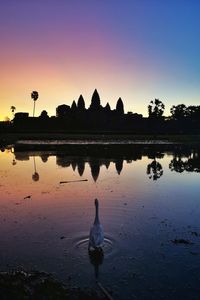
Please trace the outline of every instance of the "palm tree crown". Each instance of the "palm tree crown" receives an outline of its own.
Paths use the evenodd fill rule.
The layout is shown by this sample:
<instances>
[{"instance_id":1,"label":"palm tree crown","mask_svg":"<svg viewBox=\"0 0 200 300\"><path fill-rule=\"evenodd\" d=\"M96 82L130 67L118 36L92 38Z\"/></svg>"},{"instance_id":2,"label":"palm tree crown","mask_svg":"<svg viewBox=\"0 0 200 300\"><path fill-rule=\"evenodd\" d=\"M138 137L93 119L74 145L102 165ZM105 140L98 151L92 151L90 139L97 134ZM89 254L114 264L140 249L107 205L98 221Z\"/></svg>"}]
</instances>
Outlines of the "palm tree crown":
<instances>
[{"instance_id":1,"label":"palm tree crown","mask_svg":"<svg viewBox=\"0 0 200 300\"><path fill-rule=\"evenodd\" d=\"M31 94L31 98L35 101L38 99L39 95L37 91L33 91Z\"/></svg>"},{"instance_id":2,"label":"palm tree crown","mask_svg":"<svg viewBox=\"0 0 200 300\"><path fill-rule=\"evenodd\" d=\"M34 102L33 113L33 118L35 114L35 101L38 99L39 95L37 91L32 91L31 95L31 99L32 98Z\"/></svg>"}]
</instances>

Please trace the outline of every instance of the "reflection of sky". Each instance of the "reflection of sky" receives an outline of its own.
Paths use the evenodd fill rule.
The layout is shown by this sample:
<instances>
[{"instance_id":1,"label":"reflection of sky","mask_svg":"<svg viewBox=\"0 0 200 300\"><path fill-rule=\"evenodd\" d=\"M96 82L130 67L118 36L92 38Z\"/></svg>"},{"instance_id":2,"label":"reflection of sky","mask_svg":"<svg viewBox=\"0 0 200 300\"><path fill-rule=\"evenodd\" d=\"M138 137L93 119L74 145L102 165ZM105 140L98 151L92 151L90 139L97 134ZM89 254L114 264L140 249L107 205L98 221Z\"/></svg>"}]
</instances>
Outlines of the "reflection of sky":
<instances>
[{"instance_id":1,"label":"reflection of sky","mask_svg":"<svg viewBox=\"0 0 200 300\"><path fill-rule=\"evenodd\" d=\"M60 1L50 0L46 2L36 1L21 1L9 0L1 2L0 19L0 38L1 42L0 57L1 70L0 77L2 83L0 93L1 113L0 118L8 115L10 106L15 105L18 111L32 111L32 103L30 97L30 92L35 89L39 91L40 99L37 103L37 113L46 108L50 115L55 114L55 107L64 102L69 104L82 93L86 101L86 108L90 103L91 95L95 87L99 90L104 106L108 100L114 109L117 98L121 96L125 104L125 109L146 114L148 102L156 96L165 102L168 110L171 105L180 103L191 104L199 104L199 89L200 68L198 56L200 49L199 33L200 29L199 12L200 4L198 0L188 1L164 1L154 0L150 2L146 0L140 1L98 1L89 0L85 1Z\"/></svg>"},{"instance_id":2,"label":"reflection of sky","mask_svg":"<svg viewBox=\"0 0 200 300\"><path fill-rule=\"evenodd\" d=\"M65 194L74 201L77 199L94 197L113 198L121 196L134 194L137 199L136 195L147 195L150 191L157 194L157 188L166 190L175 189L183 183L182 189L187 193L191 192L189 186L191 183L193 190L197 189L197 185L199 173L182 171L182 173L170 170L169 166L172 161L173 157L172 153L165 154L163 158L156 158L156 160L161 166L164 174L155 182L147 173L147 166L153 162L153 158L149 159L146 155L141 158L141 154L138 154L139 160L125 160L114 158L110 159L94 158L69 157L57 154L57 156L46 153L46 154L39 153L34 155L24 152L14 154L6 150L4 153L0 152L1 168L1 189L7 200L11 194L15 195L15 201L21 201L24 196L35 194L40 200L44 197L51 206L53 197L65 199ZM59 184L60 181L69 181L84 180L85 178L89 181L65 184ZM34 183L32 176L36 171L39 175L39 180ZM184 156L180 159L186 163L188 159ZM196 167L199 167L198 159Z\"/></svg>"},{"instance_id":3,"label":"reflection of sky","mask_svg":"<svg viewBox=\"0 0 200 300\"><path fill-rule=\"evenodd\" d=\"M30 156L24 154L24 160L16 159L16 165L12 165L14 155L8 152L0 153L0 191L1 195L0 208L0 230L1 242L0 255L1 259L0 266L1 271L20 266L30 269L37 269L53 273L64 281L70 276L73 284L83 286L94 284L94 273L87 254L87 244L79 243L88 237L89 229L94 219L94 207L93 200L98 197L100 204L100 219L104 227L105 234L112 244L111 249L105 253L104 263L100 268L100 278L103 278L105 285L110 287L122 297L130 295L134 292L145 291L148 300L155 282L157 291L163 291L163 286L174 293L182 291L189 279L191 286L190 291L196 288L191 271L196 268L198 256L190 254L199 252L198 238L191 234L192 230L199 232L200 224L199 217L200 213L199 198L200 189L199 182L199 173L191 172L176 173L169 170L169 164L173 157L170 153L157 161L162 165L164 172L163 176L156 181L150 180L146 173L147 165L153 161L146 156L139 160L128 162L124 161L120 176L117 172L115 163L111 160L109 167L101 165L99 176L95 183L92 177L90 164L86 163L83 175L79 176L77 168L73 172L72 165L65 167L57 164L58 160L55 156L49 156L47 161L43 163L41 156L35 155L36 170L41 178L36 182L32 180L34 169L33 152ZM196 243L189 248L173 245L170 241L176 238L183 238L191 240ZM78 180L87 178L88 181L60 185L59 182L65 180ZM32 199L23 199L30 194ZM176 295L174 299L184 299ZM67 159L61 161L67 165ZM133 274L135 274L133 286ZM125 282L120 278L126 278Z\"/></svg>"}]
</instances>

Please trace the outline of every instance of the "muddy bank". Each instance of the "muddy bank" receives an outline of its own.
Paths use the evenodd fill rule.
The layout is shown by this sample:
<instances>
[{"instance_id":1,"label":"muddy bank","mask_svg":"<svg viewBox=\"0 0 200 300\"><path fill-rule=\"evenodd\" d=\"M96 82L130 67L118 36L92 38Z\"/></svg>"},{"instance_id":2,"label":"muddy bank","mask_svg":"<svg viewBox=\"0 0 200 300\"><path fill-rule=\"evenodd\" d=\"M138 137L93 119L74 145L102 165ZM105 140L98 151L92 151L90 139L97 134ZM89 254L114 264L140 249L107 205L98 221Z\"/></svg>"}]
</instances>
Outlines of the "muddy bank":
<instances>
[{"instance_id":1,"label":"muddy bank","mask_svg":"<svg viewBox=\"0 0 200 300\"><path fill-rule=\"evenodd\" d=\"M86 300L100 300L107 299L99 289L98 285L96 290L88 289L90 288L81 289L77 287L68 287L63 284L55 279L49 274L42 272L36 272L38 271L30 272L18 271L14 272L0 272L0 292L2 300L30 300L34 299L53 300Z\"/></svg>"}]
</instances>

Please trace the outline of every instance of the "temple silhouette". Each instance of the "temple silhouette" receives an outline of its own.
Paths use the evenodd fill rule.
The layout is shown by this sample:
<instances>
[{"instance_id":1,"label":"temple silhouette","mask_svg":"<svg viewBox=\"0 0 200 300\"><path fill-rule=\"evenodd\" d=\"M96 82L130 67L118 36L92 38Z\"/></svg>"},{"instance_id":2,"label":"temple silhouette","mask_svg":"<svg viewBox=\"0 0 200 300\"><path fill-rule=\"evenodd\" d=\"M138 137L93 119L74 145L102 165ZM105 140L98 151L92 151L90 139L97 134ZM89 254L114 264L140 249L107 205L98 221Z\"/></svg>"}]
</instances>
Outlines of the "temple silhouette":
<instances>
[{"instance_id":1,"label":"temple silhouette","mask_svg":"<svg viewBox=\"0 0 200 300\"><path fill-rule=\"evenodd\" d=\"M158 99L152 100L147 107L148 111L148 117L145 117L141 114L130 112L124 113L124 104L121 98L118 98L115 109L111 109L109 102L103 108L98 91L95 89L91 99L91 103L87 109L85 106L85 101L82 95L80 95L77 101L73 101L71 105L63 104L59 105L56 109L56 115L49 117L47 111L43 110L39 117L34 117L35 109L35 102L38 98L38 94L35 90L31 95L37 93L37 97L32 98L34 101L33 117L26 112L18 112L14 113L16 108L11 105L11 110L13 114L13 121L8 121L0 122L0 133L5 133L9 132L14 133L85 133L120 133L143 134L200 134L200 106L187 106L183 104L175 105L172 106L170 111L171 115L165 118L164 114L165 106L163 102Z\"/></svg>"}]
</instances>

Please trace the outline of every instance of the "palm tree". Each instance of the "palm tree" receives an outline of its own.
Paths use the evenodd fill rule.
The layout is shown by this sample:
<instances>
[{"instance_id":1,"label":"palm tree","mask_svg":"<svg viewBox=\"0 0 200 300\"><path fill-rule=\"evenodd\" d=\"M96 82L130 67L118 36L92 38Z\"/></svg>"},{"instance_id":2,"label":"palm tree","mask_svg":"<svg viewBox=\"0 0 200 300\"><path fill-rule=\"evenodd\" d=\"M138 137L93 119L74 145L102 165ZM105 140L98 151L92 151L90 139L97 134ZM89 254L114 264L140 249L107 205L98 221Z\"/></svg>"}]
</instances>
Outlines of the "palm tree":
<instances>
[{"instance_id":1,"label":"palm tree","mask_svg":"<svg viewBox=\"0 0 200 300\"><path fill-rule=\"evenodd\" d=\"M34 102L33 113L33 118L35 114L35 103L39 96L38 92L37 91L33 91L31 94L31 98L32 98Z\"/></svg>"},{"instance_id":2,"label":"palm tree","mask_svg":"<svg viewBox=\"0 0 200 300\"><path fill-rule=\"evenodd\" d=\"M16 109L16 107L15 106L11 106L10 108L13 115L13 119L14 117L14 113Z\"/></svg>"}]
</instances>

